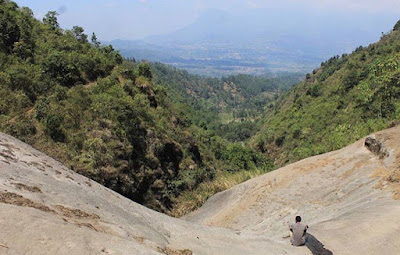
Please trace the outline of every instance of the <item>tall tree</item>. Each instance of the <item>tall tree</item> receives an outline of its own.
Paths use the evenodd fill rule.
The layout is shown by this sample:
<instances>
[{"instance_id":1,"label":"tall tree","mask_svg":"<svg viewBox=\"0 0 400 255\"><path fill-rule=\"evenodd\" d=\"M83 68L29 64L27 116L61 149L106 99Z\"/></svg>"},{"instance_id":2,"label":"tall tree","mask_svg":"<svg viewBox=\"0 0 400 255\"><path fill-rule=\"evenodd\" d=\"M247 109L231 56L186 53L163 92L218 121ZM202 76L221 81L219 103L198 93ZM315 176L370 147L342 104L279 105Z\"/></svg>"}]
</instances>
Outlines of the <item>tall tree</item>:
<instances>
[{"instance_id":1,"label":"tall tree","mask_svg":"<svg viewBox=\"0 0 400 255\"><path fill-rule=\"evenodd\" d=\"M100 45L100 41L99 43L96 35L94 32L92 34L91 41L95 46L97 49Z\"/></svg>"},{"instance_id":2,"label":"tall tree","mask_svg":"<svg viewBox=\"0 0 400 255\"><path fill-rule=\"evenodd\" d=\"M45 16L43 19L44 24L48 25L52 30L56 30L60 28L57 17L59 14L55 11L49 11Z\"/></svg>"},{"instance_id":3,"label":"tall tree","mask_svg":"<svg viewBox=\"0 0 400 255\"><path fill-rule=\"evenodd\" d=\"M152 75L149 64L147 62L143 62L139 64L138 69L138 73L139 75L144 77L150 80L152 79Z\"/></svg>"},{"instance_id":4,"label":"tall tree","mask_svg":"<svg viewBox=\"0 0 400 255\"><path fill-rule=\"evenodd\" d=\"M84 29L82 27L78 26L73 26L73 29L72 30L76 39L81 42L87 42L87 35L83 33L84 31Z\"/></svg>"},{"instance_id":5,"label":"tall tree","mask_svg":"<svg viewBox=\"0 0 400 255\"><path fill-rule=\"evenodd\" d=\"M9 4L4 4L0 2L0 51L2 51L8 53L13 49L14 43L18 41L20 37L20 32L17 24L16 15L12 13L15 11L16 7L13 7Z\"/></svg>"}]
</instances>

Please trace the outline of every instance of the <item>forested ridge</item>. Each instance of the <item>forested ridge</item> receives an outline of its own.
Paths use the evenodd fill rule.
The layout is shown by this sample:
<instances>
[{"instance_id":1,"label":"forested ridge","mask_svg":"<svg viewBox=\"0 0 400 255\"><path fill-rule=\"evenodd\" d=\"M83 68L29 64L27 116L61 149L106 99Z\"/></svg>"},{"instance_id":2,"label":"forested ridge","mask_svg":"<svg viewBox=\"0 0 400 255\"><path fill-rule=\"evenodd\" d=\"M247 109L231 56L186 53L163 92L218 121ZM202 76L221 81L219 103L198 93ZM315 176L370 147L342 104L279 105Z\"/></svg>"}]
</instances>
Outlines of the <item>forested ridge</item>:
<instances>
[{"instance_id":1,"label":"forested ridge","mask_svg":"<svg viewBox=\"0 0 400 255\"><path fill-rule=\"evenodd\" d=\"M235 75L219 78L203 77L191 74L184 70L179 69L160 63L150 63L155 82L168 89L173 96L172 100L184 106L191 106L187 111L196 125L211 131L216 135L220 136L230 141L245 141L257 132L260 128L259 121L268 107L272 107L272 103L278 96L278 95L303 79L304 75L296 73L285 73L276 75L260 76L255 76L243 74Z\"/></svg>"},{"instance_id":2,"label":"forested ridge","mask_svg":"<svg viewBox=\"0 0 400 255\"><path fill-rule=\"evenodd\" d=\"M7 0L0 0L0 7L0 130L16 137L64 163L75 171L89 177L135 201L157 210L179 216L197 207L210 196L237 183L272 169L273 165L267 157L243 144L227 140L218 135L216 129L206 125L210 116L220 116L217 112L209 111L208 104L198 103L187 104L188 99L168 82L168 72L163 76L157 73L157 63L127 61L110 46L101 44L94 33L90 36L86 35L82 27L75 26L71 29L62 29L59 25L56 12L50 10L41 21L35 19L31 10ZM195 77L187 74L190 83Z\"/></svg>"},{"instance_id":3,"label":"forested ridge","mask_svg":"<svg viewBox=\"0 0 400 255\"><path fill-rule=\"evenodd\" d=\"M381 40L366 47L359 47L351 53L333 57L322 63L320 67L307 75L305 81L301 82L279 97L272 109L267 112L264 118L261 130L251 139L252 146L262 152L272 157L277 165L281 165L314 155L341 148L373 132L395 125L400 118L400 27L399 21L390 33L382 34Z\"/></svg>"}]
</instances>

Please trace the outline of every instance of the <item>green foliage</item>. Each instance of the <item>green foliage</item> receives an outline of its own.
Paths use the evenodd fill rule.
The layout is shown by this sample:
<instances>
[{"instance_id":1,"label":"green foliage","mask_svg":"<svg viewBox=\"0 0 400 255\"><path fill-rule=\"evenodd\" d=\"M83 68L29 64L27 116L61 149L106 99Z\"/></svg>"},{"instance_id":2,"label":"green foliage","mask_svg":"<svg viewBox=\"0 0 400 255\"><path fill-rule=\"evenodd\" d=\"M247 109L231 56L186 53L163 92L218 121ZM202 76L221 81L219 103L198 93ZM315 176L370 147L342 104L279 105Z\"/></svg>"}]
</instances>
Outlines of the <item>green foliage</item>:
<instances>
[{"instance_id":1,"label":"green foliage","mask_svg":"<svg viewBox=\"0 0 400 255\"><path fill-rule=\"evenodd\" d=\"M17 18L17 5L11 2L7 1L0 1L0 50L3 52L8 53L12 51L15 42L18 42L20 38L20 30L18 29Z\"/></svg>"},{"instance_id":2,"label":"green foliage","mask_svg":"<svg viewBox=\"0 0 400 255\"><path fill-rule=\"evenodd\" d=\"M50 108L48 100L46 97L41 97L40 99L36 101L34 109L35 109L35 118L40 121L46 119L50 112Z\"/></svg>"},{"instance_id":3,"label":"green foliage","mask_svg":"<svg viewBox=\"0 0 400 255\"><path fill-rule=\"evenodd\" d=\"M98 48L100 45L100 43L97 38L96 34L93 32L91 37L91 41L96 48Z\"/></svg>"},{"instance_id":4,"label":"green foliage","mask_svg":"<svg viewBox=\"0 0 400 255\"><path fill-rule=\"evenodd\" d=\"M55 51L50 54L44 59L43 64L43 70L53 79L57 82L62 85L67 86L75 85L78 81L82 81L80 74L81 74L78 68L77 64L74 60L73 55L67 55L63 52Z\"/></svg>"},{"instance_id":5,"label":"green foliage","mask_svg":"<svg viewBox=\"0 0 400 255\"><path fill-rule=\"evenodd\" d=\"M35 126L34 122L29 118L21 118L17 120L8 124L6 128L5 132L13 136L18 137L23 141L27 142L31 142L33 136L37 133L37 129Z\"/></svg>"},{"instance_id":6,"label":"green foliage","mask_svg":"<svg viewBox=\"0 0 400 255\"><path fill-rule=\"evenodd\" d=\"M399 21L398 20L393 28L393 31L399 31L400 29L400 20Z\"/></svg>"},{"instance_id":7,"label":"green foliage","mask_svg":"<svg viewBox=\"0 0 400 255\"><path fill-rule=\"evenodd\" d=\"M62 129L62 124L63 120L62 116L56 115L54 114L50 114L43 119L44 129L45 131L54 141L59 142L63 142L65 139L65 135Z\"/></svg>"},{"instance_id":8,"label":"green foliage","mask_svg":"<svg viewBox=\"0 0 400 255\"><path fill-rule=\"evenodd\" d=\"M400 118L399 112L400 86L400 32L396 30L385 36L378 42L367 47L358 47L351 55L336 56L321 64L320 68L307 77L305 81L295 86L287 93L281 96L275 104L275 109L269 110L264 119L263 128L251 140L252 146L262 152L267 152L281 165L314 155L341 148L373 132L387 127Z\"/></svg>"},{"instance_id":9,"label":"green foliage","mask_svg":"<svg viewBox=\"0 0 400 255\"><path fill-rule=\"evenodd\" d=\"M20 138L64 163L74 170L136 201L159 211L170 212L182 202L182 194L197 192L200 185L213 181L218 175L245 181L250 176L272 169L273 165L268 159L245 144L231 143L218 135L225 136L232 141L245 140L253 134L258 126L251 120L245 120L250 113L250 106L244 111L236 114L242 116L243 120L235 120L231 125L219 123L218 102L213 100L212 87L230 97L229 102L232 107L239 97L233 96L232 91L224 92L224 84L233 82L228 79L237 79L237 87L250 97L258 92L271 89L276 93L279 86L268 81L259 83L258 78L246 77L231 77L224 81L191 76L186 73L161 65L156 69L148 63L127 62L110 46L101 46L94 33L92 37L92 44L88 42L83 28L75 25L72 30L63 30L58 24L56 12L48 12L41 23L33 18L32 12L27 8L20 8L13 2L0 0L1 49L0 54L0 130ZM202 84L206 97L197 103L187 104L189 97L181 83L187 81L194 87L197 83ZM254 89L246 89L246 80L254 82ZM258 105L260 110L264 98L249 105Z\"/></svg>"},{"instance_id":10,"label":"green foliage","mask_svg":"<svg viewBox=\"0 0 400 255\"><path fill-rule=\"evenodd\" d=\"M76 39L81 42L87 42L87 35L83 33L84 31L85 30L81 27L79 26L73 26L72 31Z\"/></svg>"},{"instance_id":11,"label":"green foliage","mask_svg":"<svg viewBox=\"0 0 400 255\"><path fill-rule=\"evenodd\" d=\"M314 84L316 85L312 85L309 89L308 87L306 94L311 96L312 97L317 97L321 95L321 88L320 84Z\"/></svg>"},{"instance_id":12,"label":"green foliage","mask_svg":"<svg viewBox=\"0 0 400 255\"><path fill-rule=\"evenodd\" d=\"M265 106L274 99L277 94L285 90L295 83L299 81L299 74L292 74L275 78L269 78L246 75L233 75L219 79L215 78L206 78L199 76L190 74L186 71L177 69L160 63L150 63L154 77L155 83L162 85L167 88L169 92L174 94L173 98L176 103L182 104L186 107L185 111L191 118L193 122L204 129L233 142L238 141L245 141L257 132L260 127L258 120L265 110Z\"/></svg>"},{"instance_id":13,"label":"green foliage","mask_svg":"<svg viewBox=\"0 0 400 255\"><path fill-rule=\"evenodd\" d=\"M138 67L138 75L141 76L142 76L150 80L152 79L152 75L149 64L146 62L141 62Z\"/></svg>"},{"instance_id":14,"label":"green foliage","mask_svg":"<svg viewBox=\"0 0 400 255\"><path fill-rule=\"evenodd\" d=\"M239 144L231 144L227 147L227 151L224 153L223 158L229 162L230 162L233 169L230 171L235 171L246 170L255 169L255 165L253 159L253 152L250 148L246 148Z\"/></svg>"},{"instance_id":15,"label":"green foliage","mask_svg":"<svg viewBox=\"0 0 400 255\"><path fill-rule=\"evenodd\" d=\"M348 70L345 74L343 78L343 81L344 89L346 92L348 91L357 85L359 81L359 78L357 74L354 70Z\"/></svg>"},{"instance_id":16,"label":"green foliage","mask_svg":"<svg viewBox=\"0 0 400 255\"><path fill-rule=\"evenodd\" d=\"M51 29L55 31L59 29L60 28L57 17L59 14L55 11L50 11L44 16L43 21L43 23L49 27Z\"/></svg>"}]
</instances>

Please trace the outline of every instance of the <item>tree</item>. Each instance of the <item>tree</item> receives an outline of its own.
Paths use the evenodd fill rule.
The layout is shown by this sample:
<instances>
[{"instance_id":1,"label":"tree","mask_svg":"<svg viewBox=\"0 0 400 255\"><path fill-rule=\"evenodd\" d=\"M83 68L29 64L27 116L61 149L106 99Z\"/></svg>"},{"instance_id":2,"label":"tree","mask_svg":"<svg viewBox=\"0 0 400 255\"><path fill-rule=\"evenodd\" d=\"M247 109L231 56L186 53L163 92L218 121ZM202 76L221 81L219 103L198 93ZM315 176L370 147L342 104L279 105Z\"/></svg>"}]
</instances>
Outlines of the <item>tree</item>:
<instances>
[{"instance_id":1,"label":"tree","mask_svg":"<svg viewBox=\"0 0 400 255\"><path fill-rule=\"evenodd\" d=\"M83 33L84 31L84 30L82 27L78 26L73 26L73 27L72 31L76 39L81 42L87 42L87 35Z\"/></svg>"},{"instance_id":2,"label":"tree","mask_svg":"<svg viewBox=\"0 0 400 255\"><path fill-rule=\"evenodd\" d=\"M393 29L393 31L399 31L400 29L400 19L395 25Z\"/></svg>"},{"instance_id":3,"label":"tree","mask_svg":"<svg viewBox=\"0 0 400 255\"><path fill-rule=\"evenodd\" d=\"M1 3L3 4L0 4L0 51L7 53L11 52L13 48L14 43L18 41L20 37L20 33L15 16L12 12L13 9L8 6L10 5L5 4Z\"/></svg>"},{"instance_id":4,"label":"tree","mask_svg":"<svg viewBox=\"0 0 400 255\"><path fill-rule=\"evenodd\" d=\"M152 79L152 75L149 64L147 62L143 62L139 64L138 68L138 72L139 76L142 76L150 80Z\"/></svg>"},{"instance_id":5,"label":"tree","mask_svg":"<svg viewBox=\"0 0 400 255\"><path fill-rule=\"evenodd\" d=\"M356 70L355 69L351 69L347 71L343 77L343 84L345 92L349 91L351 89L356 86L359 82L360 81L359 76Z\"/></svg>"},{"instance_id":6,"label":"tree","mask_svg":"<svg viewBox=\"0 0 400 255\"><path fill-rule=\"evenodd\" d=\"M97 49L100 45L100 42L98 42L96 34L93 32L92 34L91 41L95 46Z\"/></svg>"},{"instance_id":7,"label":"tree","mask_svg":"<svg viewBox=\"0 0 400 255\"><path fill-rule=\"evenodd\" d=\"M71 56L64 52L58 51L54 51L48 54L42 64L42 67L46 74L61 84L59 85L68 86L73 86L77 82L82 80L81 74L77 65L78 63L75 62Z\"/></svg>"},{"instance_id":8,"label":"tree","mask_svg":"<svg viewBox=\"0 0 400 255\"><path fill-rule=\"evenodd\" d=\"M21 15L18 15L17 20L17 24L19 28L20 34L19 41L14 43L13 51L20 57L24 59L32 58L34 53L35 44L34 40L33 31L34 26L32 20L33 16L33 12L27 7L23 7L21 10Z\"/></svg>"},{"instance_id":9,"label":"tree","mask_svg":"<svg viewBox=\"0 0 400 255\"><path fill-rule=\"evenodd\" d=\"M63 120L61 116L54 114L49 114L45 120L44 118L44 123L45 131L53 140L59 142L63 142L65 139L65 135L62 129L62 124Z\"/></svg>"},{"instance_id":10,"label":"tree","mask_svg":"<svg viewBox=\"0 0 400 255\"><path fill-rule=\"evenodd\" d=\"M43 23L47 25L53 30L58 30L60 27L58 22L57 17L59 14L55 11L49 11L45 16L43 19Z\"/></svg>"}]
</instances>

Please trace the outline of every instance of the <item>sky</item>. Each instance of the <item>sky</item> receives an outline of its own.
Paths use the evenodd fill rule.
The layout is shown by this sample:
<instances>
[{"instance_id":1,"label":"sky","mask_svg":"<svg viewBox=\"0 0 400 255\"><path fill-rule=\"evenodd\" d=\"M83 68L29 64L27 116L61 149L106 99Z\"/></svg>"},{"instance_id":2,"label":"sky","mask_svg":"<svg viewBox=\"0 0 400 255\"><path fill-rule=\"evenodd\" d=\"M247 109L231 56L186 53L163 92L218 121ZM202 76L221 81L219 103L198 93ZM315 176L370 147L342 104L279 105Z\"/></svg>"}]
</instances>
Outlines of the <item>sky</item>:
<instances>
[{"instance_id":1,"label":"sky","mask_svg":"<svg viewBox=\"0 0 400 255\"><path fill-rule=\"evenodd\" d=\"M141 39L151 35L166 34L175 31L192 23L204 12L210 9L222 10L237 15L254 10L265 10L267 14L269 10L278 11L293 8L300 11L306 9L321 13L338 12L344 12L357 13L357 15L367 15L376 14L390 16L400 16L400 0L273 0L156 0L57 0L17 0L18 6L27 6L33 10L37 18L41 19L49 10L55 10L61 15L57 18L62 28L69 29L76 25L83 27L88 35L94 32L100 40L107 41L115 39L126 39L130 40ZM282 17L289 20L289 17Z\"/></svg>"}]
</instances>

